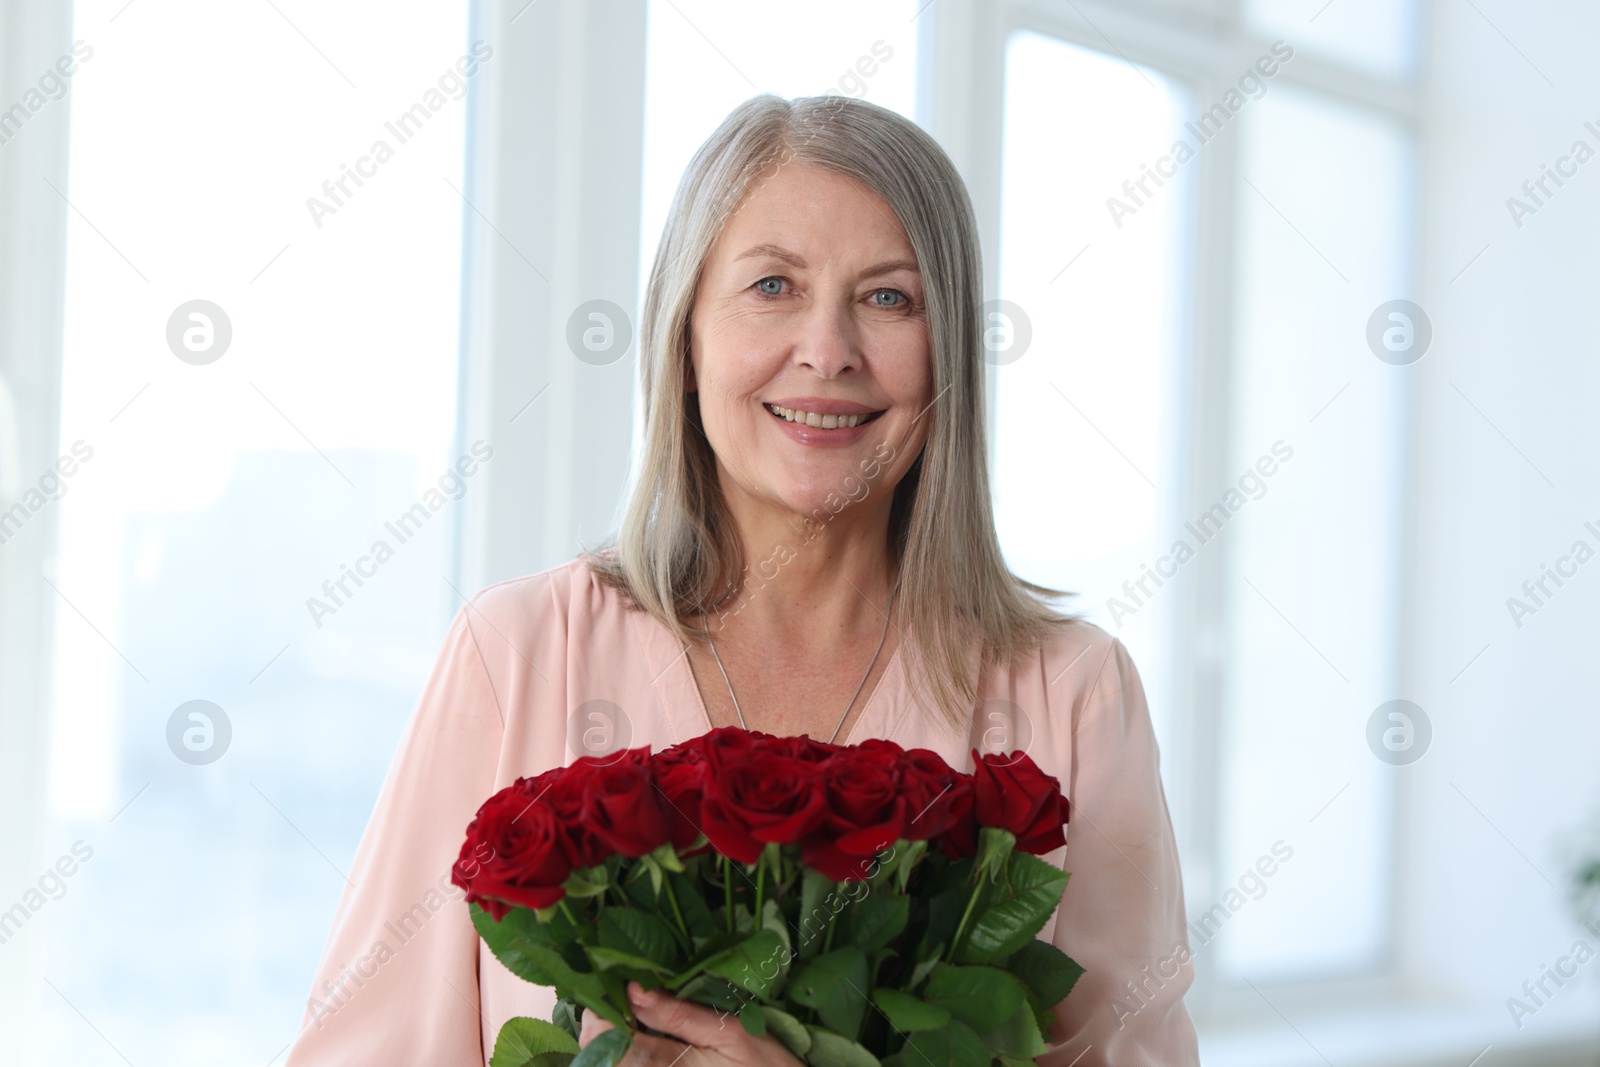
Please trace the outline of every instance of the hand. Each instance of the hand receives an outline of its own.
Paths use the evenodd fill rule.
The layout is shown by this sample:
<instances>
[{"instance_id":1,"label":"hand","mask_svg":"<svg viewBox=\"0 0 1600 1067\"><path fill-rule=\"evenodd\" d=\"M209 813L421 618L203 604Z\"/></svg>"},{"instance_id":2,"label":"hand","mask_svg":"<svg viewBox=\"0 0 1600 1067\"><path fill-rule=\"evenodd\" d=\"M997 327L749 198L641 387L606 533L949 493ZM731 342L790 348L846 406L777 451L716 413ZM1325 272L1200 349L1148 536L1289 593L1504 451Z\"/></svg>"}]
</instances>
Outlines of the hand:
<instances>
[{"instance_id":1,"label":"hand","mask_svg":"<svg viewBox=\"0 0 1600 1067\"><path fill-rule=\"evenodd\" d=\"M628 991L636 1018L656 1030L682 1038L681 1042L637 1032L619 1067L664 1067L681 1062L684 1067L803 1067L800 1061L770 1035L757 1038L748 1033L736 1015L727 1014L671 996L659 990L644 991L638 982L629 982ZM615 1027L591 1011L584 1011L580 1045L585 1047L598 1035ZM695 1050L693 1055L685 1057L687 1047Z\"/></svg>"}]
</instances>

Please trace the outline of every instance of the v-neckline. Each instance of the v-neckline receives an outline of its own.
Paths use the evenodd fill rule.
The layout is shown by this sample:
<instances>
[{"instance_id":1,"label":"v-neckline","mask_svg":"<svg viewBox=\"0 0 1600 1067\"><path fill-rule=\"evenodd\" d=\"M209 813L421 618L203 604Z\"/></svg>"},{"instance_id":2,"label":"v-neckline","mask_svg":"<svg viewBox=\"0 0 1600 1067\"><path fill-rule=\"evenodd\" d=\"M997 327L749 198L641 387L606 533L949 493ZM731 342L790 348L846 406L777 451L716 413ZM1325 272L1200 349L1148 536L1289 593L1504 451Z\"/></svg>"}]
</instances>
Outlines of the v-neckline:
<instances>
[{"instance_id":1,"label":"v-neckline","mask_svg":"<svg viewBox=\"0 0 1600 1067\"><path fill-rule=\"evenodd\" d=\"M663 663L647 655L647 664L653 673L653 686L665 704L670 743L676 744L711 731L714 727L689 661L688 645L679 646L674 635L662 622L646 612L634 611L633 617L662 653ZM903 690L901 664L902 640L898 641L845 738L836 743L847 746L857 743L866 723L883 721L883 728L869 735L891 740L900 718L885 703L902 704L893 698Z\"/></svg>"}]
</instances>

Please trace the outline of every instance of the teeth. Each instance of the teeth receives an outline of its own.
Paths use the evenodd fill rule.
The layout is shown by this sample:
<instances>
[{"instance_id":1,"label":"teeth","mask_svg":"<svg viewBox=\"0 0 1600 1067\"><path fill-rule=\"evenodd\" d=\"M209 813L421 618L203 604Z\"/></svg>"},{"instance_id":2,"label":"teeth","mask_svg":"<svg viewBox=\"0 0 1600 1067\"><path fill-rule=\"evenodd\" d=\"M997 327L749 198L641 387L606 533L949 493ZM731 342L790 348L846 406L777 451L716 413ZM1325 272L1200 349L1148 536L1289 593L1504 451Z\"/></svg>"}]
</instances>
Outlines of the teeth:
<instances>
[{"instance_id":1,"label":"teeth","mask_svg":"<svg viewBox=\"0 0 1600 1067\"><path fill-rule=\"evenodd\" d=\"M824 429L855 427L869 416L863 415L827 415L785 408L768 404L768 409L788 421Z\"/></svg>"}]
</instances>

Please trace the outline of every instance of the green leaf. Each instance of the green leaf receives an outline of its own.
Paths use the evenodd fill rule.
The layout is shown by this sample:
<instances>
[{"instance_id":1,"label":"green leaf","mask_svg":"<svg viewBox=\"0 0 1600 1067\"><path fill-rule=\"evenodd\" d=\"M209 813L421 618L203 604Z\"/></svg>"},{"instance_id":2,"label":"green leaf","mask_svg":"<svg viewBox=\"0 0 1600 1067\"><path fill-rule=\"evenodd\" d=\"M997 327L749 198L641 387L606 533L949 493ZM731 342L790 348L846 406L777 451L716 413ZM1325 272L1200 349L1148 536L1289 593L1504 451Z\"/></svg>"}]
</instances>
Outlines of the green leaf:
<instances>
[{"instance_id":1,"label":"green leaf","mask_svg":"<svg viewBox=\"0 0 1600 1067\"><path fill-rule=\"evenodd\" d=\"M769 899L763 903L762 928L770 931L778 937L780 944L777 960L778 966L777 973L771 981L768 998L775 1000L786 982L794 956L788 925L782 913L778 901Z\"/></svg>"},{"instance_id":2,"label":"green leaf","mask_svg":"<svg viewBox=\"0 0 1600 1067\"><path fill-rule=\"evenodd\" d=\"M988 874L991 878L996 877L1002 869L1006 859L1013 853L1016 840L1014 835L1004 829L993 827L983 827L980 831L975 870Z\"/></svg>"},{"instance_id":3,"label":"green leaf","mask_svg":"<svg viewBox=\"0 0 1600 1067\"><path fill-rule=\"evenodd\" d=\"M1030 1059L1044 1053L1047 1047L1034 1016L1032 1007L1024 1004L998 1027L983 1034L982 1038L989 1050L1017 1058Z\"/></svg>"},{"instance_id":4,"label":"green leaf","mask_svg":"<svg viewBox=\"0 0 1600 1067\"><path fill-rule=\"evenodd\" d=\"M552 1013L552 1022L563 1030L576 1041L581 1032L581 1026L576 1010L577 1006L575 1002L569 998L558 998Z\"/></svg>"},{"instance_id":5,"label":"green leaf","mask_svg":"<svg viewBox=\"0 0 1600 1067\"><path fill-rule=\"evenodd\" d=\"M913 871L929 848L928 840L900 841L900 849L895 858L895 867L893 873L900 892L906 892Z\"/></svg>"},{"instance_id":6,"label":"green leaf","mask_svg":"<svg viewBox=\"0 0 1600 1067\"><path fill-rule=\"evenodd\" d=\"M516 1017L508 1020L499 1032L489 1067L565 1067L579 1050L578 1042L563 1029L551 1023L529 1017Z\"/></svg>"},{"instance_id":7,"label":"green leaf","mask_svg":"<svg viewBox=\"0 0 1600 1067\"><path fill-rule=\"evenodd\" d=\"M923 960L941 957L944 948L952 943L960 920L973 890L971 883L964 881L951 887L930 886L925 892L932 893L927 898L927 916L922 936L917 949L917 955Z\"/></svg>"},{"instance_id":8,"label":"green leaf","mask_svg":"<svg viewBox=\"0 0 1600 1067\"><path fill-rule=\"evenodd\" d=\"M673 890L687 926L692 936L698 939L711 938L717 931L717 925L704 898L699 891L698 884L682 874L670 874L667 880Z\"/></svg>"},{"instance_id":9,"label":"green leaf","mask_svg":"<svg viewBox=\"0 0 1600 1067\"><path fill-rule=\"evenodd\" d=\"M1033 939L1012 955L1004 968L1021 980L1035 995L1042 1006L1050 1009L1066 998L1084 969L1052 943Z\"/></svg>"},{"instance_id":10,"label":"green leaf","mask_svg":"<svg viewBox=\"0 0 1600 1067\"><path fill-rule=\"evenodd\" d=\"M621 968L638 978L639 974L665 976L673 973L671 968L663 966L643 957L602 946L585 946L587 955L596 972Z\"/></svg>"},{"instance_id":11,"label":"green leaf","mask_svg":"<svg viewBox=\"0 0 1600 1067\"><path fill-rule=\"evenodd\" d=\"M807 1027L813 1043L806 1061L814 1067L880 1067L880 1061L862 1045L831 1031L817 1027Z\"/></svg>"},{"instance_id":12,"label":"green leaf","mask_svg":"<svg viewBox=\"0 0 1600 1067\"><path fill-rule=\"evenodd\" d=\"M948 1027L936 1030L916 1033L911 1036L901 1054L903 1062L921 1067L990 1067L991 1055L976 1032L958 1020L952 1020Z\"/></svg>"},{"instance_id":13,"label":"green leaf","mask_svg":"<svg viewBox=\"0 0 1600 1067\"><path fill-rule=\"evenodd\" d=\"M892 1028L902 1033L937 1029L947 1025L952 1017L949 1011L944 1007L926 1002L901 991L885 988L877 988L872 991L872 1000L884 1014Z\"/></svg>"},{"instance_id":14,"label":"green leaf","mask_svg":"<svg viewBox=\"0 0 1600 1067\"><path fill-rule=\"evenodd\" d=\"M768 1030L796 1057L804 1060L810 1050L812 1041L809 1031L796 1017L780 1009L763 1005L760 1009Z\"/></svg>"},{"instance_id":15,"label":"green leaf","mask_svg":"<svg viewBox=\"0 0 1600 1067\"><path fill-rule=\"evenodd\" d=\"M976 910L961 944L956 946L955 959L961 963L986 963L999 961L1019 950L1034 938L1060 902L1068 879L1068 873L1025 853L1014 853L1008 862L996 896Z\"/></svg>"},{"instance_id":16,"label":"green leaf","mask_svg":"<svg viewBox=\"0 0 1600 1067\"><path fill-rule=\"evenodd\" d=\"M592 976L599 980L603 991L604 1003L608 1006L629 1004L628 990L628 977L619 969L612 969L598 972ZM646 988L653 988L653 979L639 978ZM626 1018L630 1027L634 1025L630 1012Z\"/></svg>"},{"instance_id":17,"label":"green leaf","mask_svg":"<svg viewBox=\"0 0 1600 1067\"><path fill-rule=\"evenodd\" d=\"M778 970L787 953L778 935L770 929L764 928L713 958L704 968L706 972L720 976L758 997L766 997L776 978Z\"/></svg>"},{"instance_id":18,"label":"green leaf","mask_svg":"<svg viewBox=\"0 0 1600 1067\"><path fill-rule=\"evenodd\" d=\"M570 948L587 934L589 940L593 940L593 924L586 924L581 928L575 925L559 907L552 909L552 914L547 918L540 918L542 932L547 936L552 945L559 948Z\"/></svg>"},{"instance_id":19,"label":"green leaf","mask_svg":"<svg viewBox=\"0 0 1600 1067\"><path fill-rule=\"evenodd\" d=\"M607 869L603 865L585 869L574 870L563 885L568 897L580 899L601 895L606 891L610 883Z\"/></svg>"},{"instance_id":20,"label":"green leaf","mask_svg":"<svg viewBox=\"0 0 1600 1067\"><path fill-rule=\"evenodd\" d=\"M910 902L908 896L884 891L876 891L867 893L850 911L849 925L852 942L864 951L871 952L887 945L905 929L909 916Z\"/></svg>"},{"instance_id":21,"label":"green leaf","mask_svg":"<svg viewBox=\"0 0 1600 1067\"><path fill-rule=\"evenodd\" d=\"M787 850L797 861L799 850L797 846L784 846L777 843L768 843L764 848L761 863L766 864L772 884L776 885L783 882L785 868L785 854Z\"/></svg>"},{"instance_id":22,"label":"green leaf","mask_svg":"<svg viewBox=\"0 0 1600 1067\"><path fill-rule=\"evenodd\" d=\"M703 959L668 979L664 984L668 990L676 990L705 973L720 976L760 996L765 996L773 978L764 974L764 968L775 963L782 950L779 938L773 931L762 929L752 936L721 948L715 949ZM719 944L719 937L712 937L710 944Z\"/></svg>"},{"instance_id":23,"label":"green leaf","mask_svg":"<svg viewBox=\"0 0 1600 1067\"><path fill-rule=\"evenodd\" d=\"M678 873L683 873L685 869L672 844L668 842L660 846L647 856L667 871Z\"/></svg>"},{"instance_id":24,"label":"green leaf","mask_svg":"<svg viewBox=\"0 0 1600 1067\"><path fill-rule=\"evenodd\" d=\"M916 989L921 985L931 971L941 963L940 957L943 949L942 944L935 947L931 958L915 965L912 972L911 980L907 988Z\"/></svg>"},{"instance_id":25,"label":"green leaf","mask_svg":"<svg viewBox=\"0 0 1600 1067\"><path fill-rule=\"evenodd\" d=\"M674 969L680 959L675 939L665 921L657 915L640 909L607 907L601 909L598 922L598 934L601 946L644 959L647 966L652 965L658 968Z\"/></svg>"},{"instance_id":26,"label":"green leaf","mask_svg":"<svg viewBox=\"0 0 1600 1067\"><path fill-rule=\"evenodd\" d=\"M941 966L932 972L923 996L927 1002L946 1008L954 1018L980 1033L994 1029L1003 1023L1025 1003L1024 987L1012 976L996 968L971 966L965 967Z\"/></svg>"},{"instance_id":27,"label":"green leaf","mask_svg":"<svg viewBox=\"0 0 1600 1067\"><path fill-rule=\"evenodd\" d=\"M545 986L553 986L556 980L544 971L528 950L530 945L551 946L549 934L532 912L521 908L514 908L497 921L475 902L469 910L475 928L497 959L516 975L532 983Z\"/></svg>"},{"instance_id":28,"label":"green leaf","mask_svg":"<svg viewBox=\"0 0 1600 1067\"><path fill-rule=\"evenodd\" d=\"M678 990L674 995L681 999L705 1006L726 1014L736 1014L749 999L749 995L721 977L701 973Z\"/></svg>"},{"instance_id":29,"label":"green leaf","mask_svg":"<svg viewBox=\"0 0 1600 1067\"><path fill-rule=\"evenodd\" d=\"M818 954L825 942L827 930L836 916L836 906L840 906L836 884L810 867L803 869L802 882L801 906L795 923L799 939L798 956L802 959L808 959Z\"/></svg>"},{"instance_id":30,"label":"green leaf","mask_svg":"<svg viewBox=\"0 0 1600 1067\"><path fill-rule=\"evenodd\" d=\"M850 945L819 956L805 964L791 976L787 996L796 1003L815 1009L826 1026L837 1033L852 1037L858 1034L866 1010L867 962L864 953L857 947Z\"/></svg>"},{"instance_id":31,"label":"green leaf","mask_svg":"<svg viewBox=\"0 0 1600 1067\"><path fill-rule=\"evenodd\" d=\"M616 1067L627 1053L631 1044L631 1037L628 1031L621 1029L614 1029L603 1032L581 1050L568 1067Z\"/></svg>"},{"instance_id":32,"label":"green leaf","mask_svg":"<svg viewBox=\"0 0 1600 1067\"><path fill-rule=\"evenodd\" d=\"M760 1037L765 1035L767 1027L766 1020L759 1005L754 1000L743 1003L739 1011L739 1018L746 1031L753 1036Z\"/></svg>"},{"instance_id":33,"label":"green leaf","mask_svg":"<svg viewBox=\"0 0 1600 1067\"><path fill-rule=\"evenodd\" d=\"M654 905L661 893L664 879L664 871L660 864L647 854L638 858L634 872L624 883L630 897L637 905L649 907ZM644 875L648 875L651 889L647 894L643 889Z\"/></svg>"},{"instance_id":34,"label":"green leaf","mask_svg":"<svg viewBox=\"0 0 1600 1067\"><path fill-rule=\"evenodd\" d=\"M607 999L605 985L598 975L575 970L548 940L549 933L542 928L533 914L525 909L512 909L499 923L475 904L470 908L474 926L496 957L515 974L539 985L553 986L559 996L568 996L619 1027L627 1025L626 1017Z\"/></svg>"}]
</instances>

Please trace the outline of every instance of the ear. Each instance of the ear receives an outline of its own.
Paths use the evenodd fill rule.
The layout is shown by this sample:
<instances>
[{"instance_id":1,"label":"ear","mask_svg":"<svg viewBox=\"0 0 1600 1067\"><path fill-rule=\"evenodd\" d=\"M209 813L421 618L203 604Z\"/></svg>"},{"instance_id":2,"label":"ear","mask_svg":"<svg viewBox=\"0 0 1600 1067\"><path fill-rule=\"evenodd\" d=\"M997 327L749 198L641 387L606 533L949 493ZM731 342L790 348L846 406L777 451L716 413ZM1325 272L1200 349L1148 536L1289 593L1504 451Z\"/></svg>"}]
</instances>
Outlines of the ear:
<instances>
[{"instance_id":1,"label":"ear","mask_svg":"<svg viewBox=\"0 0 1600 1067\"><path fill-rule=\"evenodd\" d=\"M686 342L684 352L684 374L685 382L684 389L687 394L697 392L697 384L691 348Z\"/></svg>"}]
</instances>

